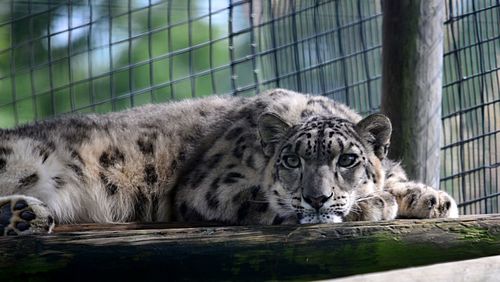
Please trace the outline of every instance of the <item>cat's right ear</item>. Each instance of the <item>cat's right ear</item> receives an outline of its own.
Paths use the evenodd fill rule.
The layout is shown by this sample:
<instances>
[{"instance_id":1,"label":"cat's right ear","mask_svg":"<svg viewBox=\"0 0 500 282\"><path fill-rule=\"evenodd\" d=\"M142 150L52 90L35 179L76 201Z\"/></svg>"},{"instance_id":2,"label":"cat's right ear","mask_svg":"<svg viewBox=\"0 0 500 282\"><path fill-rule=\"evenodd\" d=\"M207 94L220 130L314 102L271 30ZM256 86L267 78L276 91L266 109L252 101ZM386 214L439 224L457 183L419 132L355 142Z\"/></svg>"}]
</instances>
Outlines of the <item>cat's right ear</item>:
<instances>
[{"instance_id":1,"label":"cat's right ear","mask_svg":"<svg viewBox=\"0 0 500 282\"><path fill-rule=\"evenodd\" d=\"M262 146L265 155L270 157L274 154L275 148L282 140L286 135L289 129L290 129L290 125L287 123L280 117L276 114L272 113L264 113L259 117L258 122L258 128Z\"/></svg>"},{"instance_id":2,"label":"cat's right ear","mask_svg":"<svg viewBox=\"0 0 500 282\"><path fill-rule=\"evenodd\" d=\"M381 160L385 158L388 152L392 130L392 126L389 118L384 115L380 114L372 114L359 122L355 127L358 133L365 140L371 145L376 156Z\"/></svg>"}]
</instances>

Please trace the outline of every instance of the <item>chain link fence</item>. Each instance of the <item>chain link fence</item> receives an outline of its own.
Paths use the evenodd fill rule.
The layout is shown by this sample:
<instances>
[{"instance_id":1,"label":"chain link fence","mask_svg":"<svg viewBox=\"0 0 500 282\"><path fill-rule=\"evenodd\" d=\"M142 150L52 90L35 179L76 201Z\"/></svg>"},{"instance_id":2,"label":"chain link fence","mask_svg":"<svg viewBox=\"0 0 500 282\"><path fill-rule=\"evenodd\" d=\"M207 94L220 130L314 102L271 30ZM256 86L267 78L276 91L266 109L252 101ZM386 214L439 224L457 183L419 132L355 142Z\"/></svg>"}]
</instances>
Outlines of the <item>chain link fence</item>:
<instances>
[{"instance_id":1,"label":"chain link fence","mask_svg":"<svg viewBox=\"0 0 500 282\"><path fill-rule=\"evenodd\" d=\"M382 20L382 2L378 0L293 0L289 1L267 0L189 0L177 1L137 0L121 1L87 0L73 1L12 0L0 2L0 127L10 127L67 113L109 112L151 103L217 94L253 95L263 90L278 87L327 96L350 105L363 114L379 110L381 90ZM498 183L500 144L497 138L500 127L500 69L500 3L496 0L444 0L446 5L443 93L443 131L441 188L449 192L461 203L462 213L497 213L500 205Z\"/></svg>"}]
</instances>

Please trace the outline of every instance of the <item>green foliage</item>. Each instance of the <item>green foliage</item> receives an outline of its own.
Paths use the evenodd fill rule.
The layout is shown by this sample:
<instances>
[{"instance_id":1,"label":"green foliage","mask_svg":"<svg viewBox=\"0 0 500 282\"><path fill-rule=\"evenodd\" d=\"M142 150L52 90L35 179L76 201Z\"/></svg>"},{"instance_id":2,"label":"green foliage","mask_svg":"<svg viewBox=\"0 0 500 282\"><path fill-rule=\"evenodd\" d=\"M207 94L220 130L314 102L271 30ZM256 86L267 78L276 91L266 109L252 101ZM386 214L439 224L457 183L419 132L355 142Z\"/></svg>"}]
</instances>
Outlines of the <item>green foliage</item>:
<instances>
[{"instance_id":1,"label":"green foliage","mask_svg":"<svg viewBox=\"0 0 500 282\"><path fill-rule=\"evenodd\" d=\"M209 40L227 37L226 23L220 22L209 25L208 10L203 1L190 1L192 10L199 14L188 14L185 1L158 2L138 1L128 6L127 2L114 1L98 3L83 1L73 1L71 6L67 6L67 0L44 2L26 2L0 3L0 46L0 127L5 128L70 112L107 112L144 104L212 94L214 89L222 94L230 89L230 76L217 76L217 81L210 79L210 66L228 69L229 61L227 38L209 46Z\"/></svg>"}]
</instances>

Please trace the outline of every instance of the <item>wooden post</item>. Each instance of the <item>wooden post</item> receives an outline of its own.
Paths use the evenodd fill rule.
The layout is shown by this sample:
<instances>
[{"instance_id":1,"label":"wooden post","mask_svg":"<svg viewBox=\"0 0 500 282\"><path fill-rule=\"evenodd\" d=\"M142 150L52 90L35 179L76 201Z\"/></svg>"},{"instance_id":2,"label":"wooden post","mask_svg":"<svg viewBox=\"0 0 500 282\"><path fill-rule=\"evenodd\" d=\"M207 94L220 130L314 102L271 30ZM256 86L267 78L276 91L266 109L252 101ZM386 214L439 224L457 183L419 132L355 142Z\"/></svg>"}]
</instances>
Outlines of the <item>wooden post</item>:
<instances>
[{"instance_id":1,"label":"wooden post","mask_svg":"<svg viewBox=\"0 0 500 282\"><path fill-rule=\"evenodd\" d=\"M444 0L385 0L383 6L383 57L382 112L390 118L393 124L393 133L389 155L392 159L401 160L411 178L425 183L434 187L439 187L440 165L441 111L441 102L443 54L443 38Z\"/></svg>"},{"instance_id":2,"label":"wooden post","mask_svg":"<svg viewBox=\"0 0 500 282\"><path fill-rule=\"evenodd\" d=\"M77 280L86 281L97 280L130 281L169 280L173 281L268 280L316 280L389 270L496 255L500 255L500 215L465 216L459 219L403 220L372 222L354 222L335 224L274 226L216 226L189 228L167 224L125 224L101 225L58 226L51 236L0 237L0 281L36 280L41 281Z\"/></svg>"}]
</instances>

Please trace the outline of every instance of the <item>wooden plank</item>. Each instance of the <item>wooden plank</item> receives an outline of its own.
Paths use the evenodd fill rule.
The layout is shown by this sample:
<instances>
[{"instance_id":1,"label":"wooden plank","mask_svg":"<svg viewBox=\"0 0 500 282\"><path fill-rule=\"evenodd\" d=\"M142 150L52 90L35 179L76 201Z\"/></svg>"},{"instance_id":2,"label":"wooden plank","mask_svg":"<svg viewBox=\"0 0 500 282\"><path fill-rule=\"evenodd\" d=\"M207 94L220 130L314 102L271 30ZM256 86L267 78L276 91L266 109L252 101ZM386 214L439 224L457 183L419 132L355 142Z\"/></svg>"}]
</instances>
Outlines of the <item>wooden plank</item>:
<instances>
[{"instance_id":1,"label":"wooden plank","mask_svg":"<svg viewBox=\"0 0 500 282\"><path fill-rule=\"evenodd\" d=\"M383 57L382 98L381 109L391 120L393 124L393 132L389 157L396 160L401 160L411 179L422 182L434 187L439 187L440 173L440 160L441 120L443 48L443 27L445 4L443 0L386 0L383 6Z\"/></svg>"},{"instance_id":2,"label":"wooden plank","mask_svg":"<svg viewBox=\"0 0 500 282\"><path fill-rule=\"evenodd\" d=\"M500 255L500 215L466 216L458 220L401 220L381 222L360 222L324 225L266 226L217 226L181 228L167 224L131 224L59 226L54 234L46 236L8 237L0 239L0 279L29 279L46 280L76 277L81 280L99 279L128 280L149 280L167 277L172 280L298 280L325 279L444 262L475 258L491 255Z\"/></svg>"}]
</instances>

